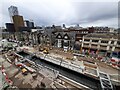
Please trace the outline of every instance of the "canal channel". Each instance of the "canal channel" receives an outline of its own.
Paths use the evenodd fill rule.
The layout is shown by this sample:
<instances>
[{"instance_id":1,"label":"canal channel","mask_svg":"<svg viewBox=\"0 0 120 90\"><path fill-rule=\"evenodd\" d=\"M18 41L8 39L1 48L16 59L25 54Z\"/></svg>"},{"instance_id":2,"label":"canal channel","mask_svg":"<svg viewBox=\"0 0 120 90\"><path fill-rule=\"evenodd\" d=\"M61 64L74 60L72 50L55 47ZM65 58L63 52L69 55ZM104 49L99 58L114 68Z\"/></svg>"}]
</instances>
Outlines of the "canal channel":
<instances>
[{"instance_id":1,"label":"canal channel","mask_svg":"<svg viewBox=\"0 0 120 90\"><path fill-rule=\"evenodd\" d=\"M85 75L81 74L77 72L66 68L59 65L57 65L53 63L47 61L43 59L41 59L41 58L34 55L30 54L27 53L22 51L23 52L18 52L16 53L24 57L25 57L34 62L37 64L38 64L49 67L50 68L54 69L58 71L59 71L60 74L64 76L77 82L78 83L82 84L95 90L101 90L101 88L100 81Z\"/></svg>"}]
</instances>

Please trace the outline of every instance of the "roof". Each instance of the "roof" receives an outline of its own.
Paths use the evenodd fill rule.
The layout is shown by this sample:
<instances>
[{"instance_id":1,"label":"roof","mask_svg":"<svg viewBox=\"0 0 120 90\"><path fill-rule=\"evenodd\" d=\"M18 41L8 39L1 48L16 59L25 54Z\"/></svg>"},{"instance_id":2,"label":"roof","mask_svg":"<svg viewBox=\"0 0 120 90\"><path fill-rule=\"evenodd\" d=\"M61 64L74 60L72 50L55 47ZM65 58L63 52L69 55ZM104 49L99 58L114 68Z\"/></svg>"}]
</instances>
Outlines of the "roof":
<instances>
[{"instance_id":1,"label":"roof","mask_svg":"<svg viewBox=\"0 0 120 90\"><path fill-rule=\"evenodd\" d=\"M88 37L99 38L111 38L118 39L119 36L120 38L120 34L116 34L108 33L92 33L87 35L84 37Z\"/></svg>"},{"instance_id":2,"label":"roof","mask_svg":"<svg viewBox=\"0 0 120 90\"><path fill-rule=\"evenodd\" d=\"M62 38L67 35L69 36L69 39L73 39L73 41L75 37L75 33L73 32L57 32L56 35L57 35L56 38L59 34L60 36L61 34Z\"/></svg>"}]
</instances>

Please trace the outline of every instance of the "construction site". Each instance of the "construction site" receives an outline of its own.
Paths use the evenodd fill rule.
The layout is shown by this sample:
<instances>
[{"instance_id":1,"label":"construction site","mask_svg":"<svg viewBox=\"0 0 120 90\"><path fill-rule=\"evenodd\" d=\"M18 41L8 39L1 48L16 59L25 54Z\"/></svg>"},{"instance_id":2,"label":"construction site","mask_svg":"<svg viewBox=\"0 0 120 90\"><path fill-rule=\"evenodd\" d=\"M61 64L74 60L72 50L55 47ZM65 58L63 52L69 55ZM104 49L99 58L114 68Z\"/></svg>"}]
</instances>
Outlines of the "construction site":
<instances>
[{"instance_id":1,"label":"construction site","mask_svg":"<svg viewBox=\"0 0 120 90\"><path fill-rule=\"evenodd\" d=\"M61 75L59 75L59 72L55 70L53 70L47 67L41 65L37 65L34 63L26 59L24 59L12 53L9 53L5 55L6 60L2 62L2 67L1 67L3 74L4 72L6 76L4 76L5 80L6 78L8 82L6 83L13 85L11 86L16 86L13 88L55 88L53 89L62 88L86 88L88 87L80 86L79 84L79 86L75 84L70 80Z\"/></svg>"},{"instance_id":2,"label":"construction site","mask_svg":"<svg viewBox=\"0 0 120 90\"><path fill-rule=\"evenodd\" d=\"M2 51L0 57L1 55L1 67L0 65L1 71L2 81L2 85L1 85L3 89L17 88L19 89L24 88L28 89L28 88L32 89L43 88L41 89L49 88L55 90L62 88L60 89L65 89L69 90L73 89L88 90L92 89L95 90L103 90L108 89L113 90L117 90L120 84L119 77L119 69L114 68L99 61L96 61L96 59L80 54L78 54L70 52L65 52L59 49L53 48L54 47L38 46L31 47L29 46L17 46L15 50Z\"/></svg>"}]
</instances>

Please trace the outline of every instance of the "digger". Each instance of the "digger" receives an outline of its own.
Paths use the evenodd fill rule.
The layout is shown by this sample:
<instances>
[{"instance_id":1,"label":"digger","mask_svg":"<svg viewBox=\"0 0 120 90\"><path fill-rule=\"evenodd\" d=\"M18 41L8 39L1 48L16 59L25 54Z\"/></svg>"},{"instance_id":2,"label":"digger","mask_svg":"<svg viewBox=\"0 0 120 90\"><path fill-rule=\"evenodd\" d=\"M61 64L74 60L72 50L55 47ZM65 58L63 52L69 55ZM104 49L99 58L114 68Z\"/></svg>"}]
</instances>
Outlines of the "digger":
<instances>
[{"instance_id":1,"label":"digger","mask_svg":"<svg viewBox=\"0 0 120 90\"><path fill-rule=\"evenodd\" d=\"M45 49L43 52L44 54L48 54L49 53L48 50Z\"/></svg>"},{"instance_id":2,"label":"digger","mask_svg":"<svg viewBox=\"0 0 120 90\"><path fill-rule=\"evenodd\" d=\"M48 54L49 52L48 53L49 49L46 47L40 47L39 50L40 51L44 53L44 54Z\"/></svg>"},{"instance_id":3,"label":"digger","mask_svg":"<svg viewBox=\"0 0 120 90\"><path fill-rule=\"evenodd\" d=\"M44 54L48 54L49 52L48 48L44 48L43 52Z\"/></svg>"},{"instance_id":4,"label":"digger","mask_svg":"<svg viewBox=\"0 0 120 90\"><path fill-rule=\"evenodd\" d=\"M28 70L26 68L22 68L22 73L23 75L27 75L28 74Z\"/></svg>"}]
</instances>

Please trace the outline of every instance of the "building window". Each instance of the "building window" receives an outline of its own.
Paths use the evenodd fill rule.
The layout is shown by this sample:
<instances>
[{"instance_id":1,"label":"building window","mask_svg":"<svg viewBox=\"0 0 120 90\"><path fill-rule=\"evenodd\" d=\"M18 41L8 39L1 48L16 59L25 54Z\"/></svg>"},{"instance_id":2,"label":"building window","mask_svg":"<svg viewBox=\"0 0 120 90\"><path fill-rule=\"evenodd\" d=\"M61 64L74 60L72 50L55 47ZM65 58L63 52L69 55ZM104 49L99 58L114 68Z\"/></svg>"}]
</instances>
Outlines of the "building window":
<instances>
[{"instance_id":1,"label":"building window","mask_svg":"<svg viewBox=\"0 0 120 90\"><path fill-rule=\"evenodd\" d=\"M112 50L112 46L110 46L110 50Z\"/></svg>"},{"instance_id":2,"label":"building window","mask_svg":"<svg viewBox=\"0 0 120 90\"><path fill-rule=\"evenodd\" d=\"M91 39L86 39L83 41L85 41L89 42L90 40Z\"/></svg>"},{"instance_id":3,"label":"building window","mask_svg":"<svg viewBox=\"0 0 120 90\"><path fill-rule=\"evenodd\" d=\"M120 41L118 41L117 44L120 45Z\"/></svg>"},{"instance_id":4,"label":"building window","mask_svg":"<svg viewBox=\"0 0 120 90\"><path fill-rule=\"evenodd\" d=\"M114 44L114 41L111 41L111 44Z\"/></svg>"},{"instance_id":5,"label":"building window","mask_svg":"<svg viewBox=\"0 0 120 90\"><path fill-rule=\"evenodd\" d=\"M69 46L69 41L65 40L64 41L64 46Z\"/></svg>"},{"instance_id":6,"label":"building window","mask_svg":"<svg viewBox=\"0 0 120 90\"><path fill-rule=\"evenodd\" d=\"M59 38L61 38L60 34L58 37Z\"/></svg>"},{"instance_id":7,"label":"building window","mask_svg":"<svg viewBox=\"0 0 120 90\"><path fill-rule=\"evenodd\" d=\"M120 47L116 47L115 49L120 50Z\"/></svg>"},{"instance_id":8,"label":"building window","mask_svg":"<svg viewBox=\"0 0 120 90\"><path fill-rule=\"evenodd\" d=\"M108 47L104 46L100 46L101 49L106 49Z\"/></svg>"},{"instance_id":9,"label":"building window","mask_svg":"<svg viewBox=\"0 0 120 90\"><path fill-rule=\"evenodd\" d=\"M92 40L92 42L98 42L98 40Z\"/></svg>"},{"instance_id":10,"label":"building window","mask_svg":"<svg viewBox=\"0 0 120 90\"><path fill-rule=\"evenodd\" d=\"M108 41L101 41L101 43L108 43Z\"/></svg>"},{"instance_id":11,"label":"building window","mask_svg":"<svg viewBox=\"0 0 120 90\"><path fill-rule=\"evenodd\" d=\"M68 37L66 36L63 38L68 39Z\"/></svg>"},{"instance_id":12,"label":"building window","mask_svg":"<svg viewBox=\"0 0 120 90\"><path fill-rule=\"evenodd\" d=\"M86 45L90 45L88 44L83 44Z\"/></svg>"},{"instance_id":13,"label":"building window","mask_svg":"<svg viewBox=\"0 0 120 90\"><path fill-rule=\"evenodd\" d=\"M90 46L96 47L98 46L93 44Z\"/></svg>"}]
</instances>

